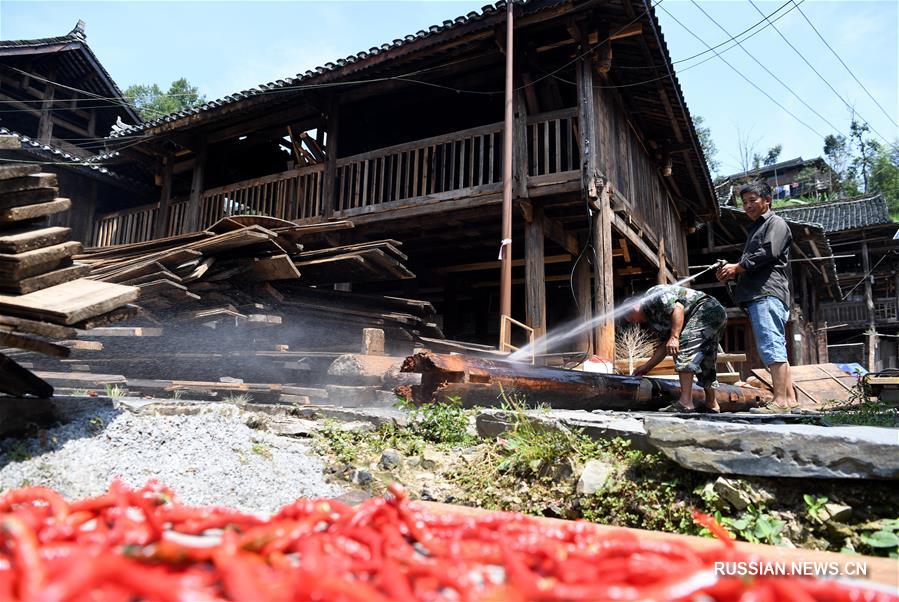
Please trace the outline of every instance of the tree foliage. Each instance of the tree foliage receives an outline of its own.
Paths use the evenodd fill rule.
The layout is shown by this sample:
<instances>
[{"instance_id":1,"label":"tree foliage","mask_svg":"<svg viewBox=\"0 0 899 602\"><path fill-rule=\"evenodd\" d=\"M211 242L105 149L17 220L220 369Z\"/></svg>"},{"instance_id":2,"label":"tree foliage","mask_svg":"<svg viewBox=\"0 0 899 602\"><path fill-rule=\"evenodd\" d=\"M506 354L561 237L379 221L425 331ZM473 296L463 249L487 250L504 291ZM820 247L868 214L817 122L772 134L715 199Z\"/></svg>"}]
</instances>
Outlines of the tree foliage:
<instances>
[{"instance_id":1,"label":"tree foliage","mask_svg":"<svg viewBox=\"0 0 899 602\"><path fill-rule=\"evenodd\" d=\"M862 193L878 193L882 194L894 219L899 216L899 141L887 146L867 136L870 129L867 124L858 122L853 116L850 125L850 135L848 139L842 135L829 135L824 138L823 151L839 182L838 188L844 196L856 196Z\"/></svg>"},{"instance_id":2,"label":"tree foliage","mask_svg":"<svg viewBox=\"0 0 899 602\"><path fill-rule=\"evenodd\" d=\"M150 120L205 102L205 95L200 95L198 87L190 85L186 78L181 78L172 82L167 92L163 92L158 84L136 84L128 87L125 91L124 96L132 105L143 119Z\"/></svg>"},{"instance_id":3,"label":"tree foliage","mask_svg":"<svg viewBox=\"0 0 899 602\"><path fill-rule=\"evenodd\" d=\"M714 174L719 170L720 163L716 158L718 150L712 138L710 128L704 126L704 118L701 116L693 116L693 125L699 139L700 145L710 171Z\"/></svg>"}]
</instances>

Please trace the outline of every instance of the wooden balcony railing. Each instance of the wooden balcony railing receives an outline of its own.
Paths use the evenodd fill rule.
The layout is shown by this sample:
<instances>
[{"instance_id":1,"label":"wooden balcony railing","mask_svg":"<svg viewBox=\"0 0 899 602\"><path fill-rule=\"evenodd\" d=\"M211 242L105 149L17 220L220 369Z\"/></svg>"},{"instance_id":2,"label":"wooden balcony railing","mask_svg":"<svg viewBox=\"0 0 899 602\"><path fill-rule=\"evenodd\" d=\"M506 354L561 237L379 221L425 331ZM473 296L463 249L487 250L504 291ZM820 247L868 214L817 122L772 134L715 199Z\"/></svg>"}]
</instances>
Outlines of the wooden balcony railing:
<instances>
[{"instance_id":1,"label":"wooden balcony railing","mask_svg":"<svg viewBox=\"0 0 899 602\"><path fill-rule=\"evenodd\" d=\"M205 228L224 217L237 214L261 214L292 221L320 218L324 215L323 207L330 203L335 217L348 217L394 206L496 193L502 189L502 122L394 146L339 159L336 163L334 198L323 199L325 165L315 165L205 190L200 197L199 228ZM528 186L543 186L570 181L579 181L581 155L577 140L576 109L568 109L529 117L526 125ZM95 221L92 243L95 247L145 241L153 238L159 203L103 215ZM187 223L187 200L180 199L169 204L167 236L181 234L190 229Z\"/></svg>"},{"instance_id":2,"label":"wooden balcony railing","mask_svg":"<svg viewBox=\"0 0 899 602\"><path fill-rule=\"evenodd\" d=\"M865 301L856 301L854 302L828 303L820 305L820 319L832 325L842 324L853 325L867 324L869 320L869 313ZM896 322L899 317L897 313L899 309L896 298L879 298L874 300L874 315L875 323Z\"/></svg>"},{"instance_id":3,"label":"wooden balcony railing","mask_svg":"<svg viewBox=\"0 0 899 602\"><path fill-rule=\"evenodd\" d=\"M335 210L342 217L370 211L370 207L390 203L411 203L419 199L439 200L497 192L502 187L502 163L503 123L499 122L458 132L393 146L343 158L337 161L337 180ZM576 134L576 109L565 110L530 117L527 124L528 183L538 185L549 176L555 181L560 176L576 179L579 172L580 156Z\"/></svg>"},{"instance_id":4,"label":"wooden balcony railing","mask_svg":"<svg viewBox=\"0 0 899 602\"><path fill-rule=\"evenodd\" d=\"M95 221L88 244L97 247L148 241L154 238L155 225L159 207L159 203L154 203L105 214ZM170 236L183 233L188 200L182 198L173 200L169 205L168 224L165 236Z\"/></svg>"},{"instance_id":5,"label":"wooden balcony railing","mask_svg":"<svg viewBox=\"0 0 899 602\"><path fill-rule=\"evenodd\" d=\"M322 212L322 182L325 165L315 165L236 183L203 191L200 210L200 227L204 228L227 216L241 214L255 214L266 215L292 221L320 216Z\"/></svg>"}]
</instances>

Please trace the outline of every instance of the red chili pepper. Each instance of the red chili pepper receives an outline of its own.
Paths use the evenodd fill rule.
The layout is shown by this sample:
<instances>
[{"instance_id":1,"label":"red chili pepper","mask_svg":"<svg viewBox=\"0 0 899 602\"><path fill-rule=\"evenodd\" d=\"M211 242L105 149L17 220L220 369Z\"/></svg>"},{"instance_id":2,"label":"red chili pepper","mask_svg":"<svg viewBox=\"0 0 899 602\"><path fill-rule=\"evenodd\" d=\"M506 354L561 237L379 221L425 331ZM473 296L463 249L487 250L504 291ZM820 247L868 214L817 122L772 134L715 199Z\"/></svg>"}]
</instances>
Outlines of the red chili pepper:
<instances>
[{"instance_id":1,"label":"red chili pepper","mask_svg":"<svg viewBox=\"0 0 899 602\"><path fill-rule=\"evenodd\" d=\"M695 510L693 512L693 518L695 522L706 528L721 541L730 547L734 547L734 537L711 516Z\"/></svg>"},{"instance_id":2,"label":"red chili pepper","mask_svg":"<svg viewBox=\"0 0 899 602\"><path fill-rule=\"evenodd\" d=\"M17 591L20 598L29 601L43 586L46 581L46 570L40 557L38 540L34 531L19 517L13 514L6 514L0 523L0 529L8 547L12 548L13 558L12 564L18 585Z\"/></svg>"}]
</instances>

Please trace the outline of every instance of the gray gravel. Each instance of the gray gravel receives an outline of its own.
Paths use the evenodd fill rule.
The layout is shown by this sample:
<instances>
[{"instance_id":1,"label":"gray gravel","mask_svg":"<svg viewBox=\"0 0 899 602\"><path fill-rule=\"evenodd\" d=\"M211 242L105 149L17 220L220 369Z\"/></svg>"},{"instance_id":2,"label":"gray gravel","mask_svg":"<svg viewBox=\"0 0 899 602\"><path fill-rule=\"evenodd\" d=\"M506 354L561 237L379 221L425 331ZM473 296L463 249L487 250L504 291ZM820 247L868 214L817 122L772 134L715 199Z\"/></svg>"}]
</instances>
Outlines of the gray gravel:
<instances>
[{"instance_id":1,"label":"gray gravel","mask_svg":"<svg viewBox=\"0 0 899 602\"><path fill-rule=\"evenodd\" d=\"M32 439L3 441L0 459L0 488L5 489L31 484L51 486L70 500L104 492L116 475L131 486L139 486L153 477L173 488L181 502L194 505L220 505L258 512L271 512L300 497L333 497L342 494L341 488L324 482L322 464L308 442L274 435L246 427L247 415L234 406L211 404L198 414L165 416L135 414L126 409L94 408L77 414L71 422L42 432Z\"/></svg>"}]
</instances>

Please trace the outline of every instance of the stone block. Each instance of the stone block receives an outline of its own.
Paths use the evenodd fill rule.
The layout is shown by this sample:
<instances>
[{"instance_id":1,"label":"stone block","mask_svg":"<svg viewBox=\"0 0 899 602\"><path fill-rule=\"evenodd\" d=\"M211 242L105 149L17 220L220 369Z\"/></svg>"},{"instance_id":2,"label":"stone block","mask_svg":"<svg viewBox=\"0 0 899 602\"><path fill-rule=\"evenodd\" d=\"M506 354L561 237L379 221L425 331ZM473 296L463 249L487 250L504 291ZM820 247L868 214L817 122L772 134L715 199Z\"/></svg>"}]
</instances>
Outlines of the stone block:
<instances>
[{"instance_id":1,"label":"stone block","mask_svg":"<svg viewBox=\"0 0 899 602\"><path fill-rule=\"evenodd\" d=\"M899 479L899 429L857 426L845 427L829 427L801 424L741 424L672 418L646 417L644 421L649 443L683 467L710 473L773 477L891 479Z\"/></svg>"}]
</instances>

